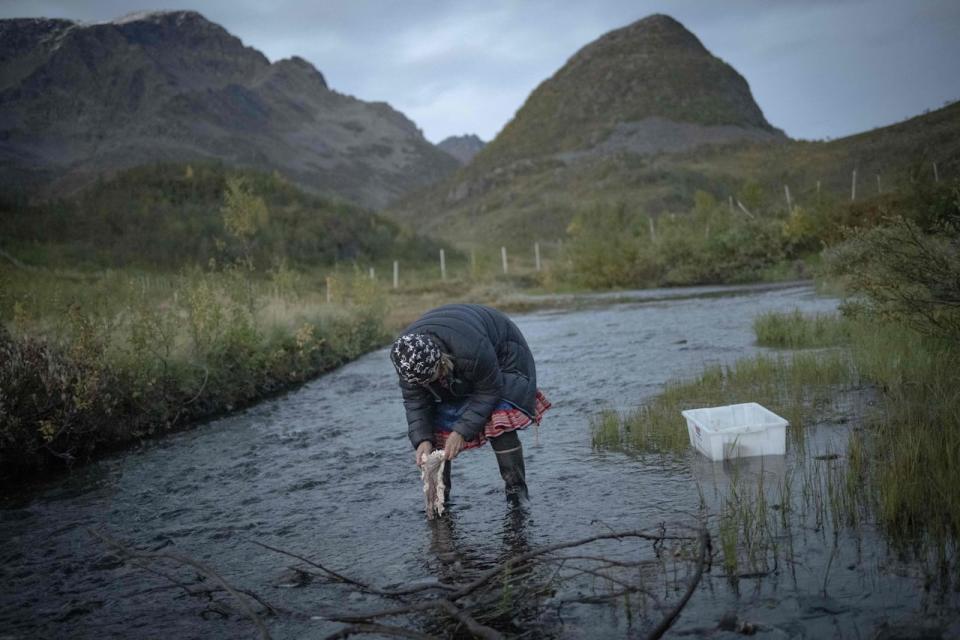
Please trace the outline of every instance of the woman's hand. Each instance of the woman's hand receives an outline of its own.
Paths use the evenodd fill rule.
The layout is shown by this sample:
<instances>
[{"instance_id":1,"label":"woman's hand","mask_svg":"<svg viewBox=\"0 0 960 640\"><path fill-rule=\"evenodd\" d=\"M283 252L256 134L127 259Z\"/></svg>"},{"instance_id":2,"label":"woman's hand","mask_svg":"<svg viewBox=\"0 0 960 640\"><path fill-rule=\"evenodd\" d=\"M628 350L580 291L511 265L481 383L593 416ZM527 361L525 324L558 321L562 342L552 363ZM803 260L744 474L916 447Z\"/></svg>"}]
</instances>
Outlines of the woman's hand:
<instances>
[{"instance_id":1,"label":"woman's hand","mask_svg":"<svg viewBox=\"0 0 960 640\"><path fill-rule=\"evenodd\" d=\"M425 440L419 444L415 452L415 462L418 467L422 466L424 462L424 458L430 454L433 450L433 443Z\"/></svg>"},{"instance_id":2,"label":"woman's hand","mask_svg":"<svg viewBox=\"0 0 960 640\"><path fill-rule=\"evenodd\" d=\"M452 431L446 441L444 452L446 460L451 461L457 456L462 449L465 442L463 436L458 432Z\"/></svg>"}]
</instances>

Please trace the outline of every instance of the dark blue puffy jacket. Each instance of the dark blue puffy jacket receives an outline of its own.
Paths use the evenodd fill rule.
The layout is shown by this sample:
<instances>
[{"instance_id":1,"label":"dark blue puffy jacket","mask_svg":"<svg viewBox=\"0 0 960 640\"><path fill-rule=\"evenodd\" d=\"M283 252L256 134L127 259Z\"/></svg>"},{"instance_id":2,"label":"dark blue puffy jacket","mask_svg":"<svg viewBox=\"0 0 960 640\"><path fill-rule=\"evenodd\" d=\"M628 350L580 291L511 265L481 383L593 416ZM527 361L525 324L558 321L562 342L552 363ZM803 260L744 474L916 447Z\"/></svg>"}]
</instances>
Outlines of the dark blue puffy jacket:
<instances>
[{"instance_id":1,"label":"dark blue puffy jacket","mask_svg":"<svg viewBox=\"0 0 960 640\"><path fill-rule=\"evenodd\" d=\"M424 440L433 440L435 407L443 395L460 396L467 402L461 420L452 428L469 441L480 433L497 404L506 400L530 416L534 415L537 384L534 359L525 339L517 327L505 314L492 308L474 304L450 304L433 309L405 329L403 333L425 333L435 338L443 351L451 356L454 364L453 377L448 391L436 384L425 386L400 381L408 425L408 434L414 447Z\"/></svg>"}]
</instances>

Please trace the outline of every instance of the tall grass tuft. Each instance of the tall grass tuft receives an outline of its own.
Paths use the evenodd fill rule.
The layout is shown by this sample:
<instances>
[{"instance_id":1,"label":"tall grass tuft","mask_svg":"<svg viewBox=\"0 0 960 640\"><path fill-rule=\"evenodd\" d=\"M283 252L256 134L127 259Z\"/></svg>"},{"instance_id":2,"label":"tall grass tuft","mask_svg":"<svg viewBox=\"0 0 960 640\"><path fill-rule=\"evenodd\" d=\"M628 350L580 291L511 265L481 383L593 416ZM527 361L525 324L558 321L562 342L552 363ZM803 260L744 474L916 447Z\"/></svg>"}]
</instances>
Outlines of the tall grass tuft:
<instances>
[{"instance_id":1,"label":"tall grass tuft","mask_svg":"<svg viewBox=\"0 0 960 640\"><path fill-rule=\"evenodd\" d=\"M849 342L850 336L850 321L842 316L827 314L804 315L798 310L788 314L773 312L761 314L756 317L753 324L758 344L762 346L793 349L840 346Z\"/></svg>"},{"instance_id":2,"label":"tall grass tuft","mask_svg":"<svg viewBox=\"0 0 960 640\"><path fill-rule=\"evenodd\" d=\"M862 442L856 443L862 454L869 490L878 510L878 520L892 533L904 541L927 535L940 544L960 537L960 397L956 390L960 387L960 347L953 341L920 335L905 327L881 325L864 328L854 333L853 354L864 375L882 391L879 414L871 422Z\"/></svg>"}]
</instances>

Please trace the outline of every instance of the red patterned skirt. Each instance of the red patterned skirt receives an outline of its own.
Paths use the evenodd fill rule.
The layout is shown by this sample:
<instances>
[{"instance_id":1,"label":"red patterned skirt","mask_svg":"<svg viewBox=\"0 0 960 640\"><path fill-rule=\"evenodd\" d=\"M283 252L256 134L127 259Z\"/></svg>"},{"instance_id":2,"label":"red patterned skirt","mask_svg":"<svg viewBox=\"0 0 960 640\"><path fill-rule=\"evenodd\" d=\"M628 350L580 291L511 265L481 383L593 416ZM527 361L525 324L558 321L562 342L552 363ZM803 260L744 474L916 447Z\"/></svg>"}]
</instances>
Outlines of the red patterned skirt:
<instances>
[{"instance_id":1,"label":"red patterned skirt","mask_svg":"<svg viewBox=\"0 0 960 640\"><path fill-rule=\"evenodd\" d=\"M494 438L506 432L524 429L532 424L540 425L543 415L552 405L538 388L536 394L535 414L532 418L509 402L503 401L495 408L480 434L472 440L465 442L462 450L480 447L490 438ZM434 435L434 446L439 449L444 448L447 439L464 408L464 404L441 403L438 409Z\"/></svg>"}]
</instances>

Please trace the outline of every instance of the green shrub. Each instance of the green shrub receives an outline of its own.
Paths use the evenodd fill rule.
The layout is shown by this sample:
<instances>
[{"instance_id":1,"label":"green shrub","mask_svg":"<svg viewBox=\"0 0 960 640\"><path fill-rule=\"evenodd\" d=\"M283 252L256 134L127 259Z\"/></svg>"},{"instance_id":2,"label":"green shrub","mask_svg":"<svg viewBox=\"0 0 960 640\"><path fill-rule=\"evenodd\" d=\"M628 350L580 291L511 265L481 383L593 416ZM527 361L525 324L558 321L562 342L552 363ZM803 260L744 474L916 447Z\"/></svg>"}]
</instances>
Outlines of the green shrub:
<instances>
[{"instance_id":1,"label":"green shrub","mask_svg":"<svg viewBox=\"0 0 960 640\"><path fill-rule=\"evenodd\" d=\"M665 215L654 219L630 210L625 206L599 206L578 215L568 229L570 239L567 246L568 268L557 273L559 278L587 288L663 286L741 282L759 279L768 269L788 257L786 240L781 222L776 218L749 216L741 211L731 212L703 191L697 191L695 199L695 209L688 215Z\"/></svg>"},{"instance_id":2,"label":"green shrub","mask_svg":"<svg viewBox=\"0 0 960 640\"><path fill-rule=\"evenodd\" d=\"M614 207L596 207L575 217L568 230L571 239L567 246L567 254L570 264L570 270L567 277L578 286L589 288L633 287L656 281L659 269L650 247L644 226L645 222L632 214L624 205Z\"/></svg>"},{"instance_id":3,"label":"green shrub","mask_svg":"<svg viewBox=\"0 0 960 640\"><path fill-rule=\"evenodd\" d=\"M839 278L854 297L846 307L850 313L862 313L888 321L904 323L925 334L960 338L960 234L949 226L943 226L941 232L926 232L911 220L898 217L864 233L851 234L845 243L830 250L825 257L829 273Z\"/></svg>"}]
</instances>

